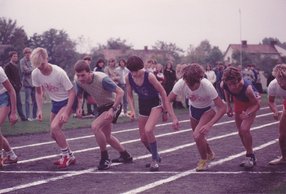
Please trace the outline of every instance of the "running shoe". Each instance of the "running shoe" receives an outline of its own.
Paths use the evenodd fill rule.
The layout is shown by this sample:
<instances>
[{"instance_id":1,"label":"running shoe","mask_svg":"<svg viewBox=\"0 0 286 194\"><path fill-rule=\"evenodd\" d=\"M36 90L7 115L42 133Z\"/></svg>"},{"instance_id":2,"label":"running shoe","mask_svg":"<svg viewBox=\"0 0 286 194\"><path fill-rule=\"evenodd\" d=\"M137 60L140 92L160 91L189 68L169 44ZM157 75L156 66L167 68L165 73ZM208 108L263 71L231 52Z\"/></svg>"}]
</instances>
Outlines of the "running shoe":
<instances>
[{"instance_id":1,"label":"running shoe","mask_svg":"<svg viewBox=\"0 0 286 194\"><path fill-rule=\"evenodd\" d=\"M123 156L118 157L120 158L112 159L112 163L132 163L133 162L133 158L129 155L129 156L124 158Z\"/></svg>"},{"instance_id":2,"label":"running shoe","mask_svg":"<svg viewBox=\"0 0 286 194\"><path fill-rule=\"evenodd\" d=\"M152 163L148 163L144 166L147 168L150 168L151 164ZM162 160L160 156L158 162L159 163L161 163Z\"/></svg>"},{"instance_id":3,"label":"running shoe","mask_svg":"<svg viewBox=\"0 0 286 194\"><path fill-rule=\"evenodd\" d=\"M246 157L245 160L240 163L240 167L243 167L249 169L253 168L256 164L257 160L256 161L255 157Z\"/></svg>"},{"instance_id":4,"label":"running shoe","mask_svg":"<svg viewBox=\"0 0 286 194\"><path fill-rule=\"evenodd\" d=\"M74 165L76 162L76 160L74 156L73 155L71 156L66 155L64 156L63 156L58 160L53 163L59 167L57 168L65 168L71 165Z\"/></svg>"},{"instance_id":5,"label":"running shoe","mask_svg":"<svg viewBox=\"0 0 286 194\"><path fill-rule=\"evenodd\" d=\"M269 165L285 165L286 164L286 160L285 160L281 157L279 157L269 162Z\"/></svg>"},{"instance_id":6,"label":"running shoe","mask_svg":"<svg viewBox=\"0 0 286 194\"><path fill-rule=\"evenodd\" d=\"M150 165L150 171L155 172L153 171L158 171L159 169L159 162L155 160L153 160Z\"/></svg>"},{"instance_id":7,"label":"running shoe","mask_svg":"<svg viewBox=\"0 0 286 194\"><path fill-rule=\"evenodd\" d=\"M18 162L18 157L16 156L15 158L11 158L11 157L9 154L7 157L3 158L3 162L2 160L3 165L14 164Z\"/></svg>"},{"instance_id":8,"label":"running shoe","mask_svg":"<svg viewBox=\"0 0 286 194\"><path fill-rule=\"evenodd\" d=\"M198 163L196 169L197 172L202 171L206 171L208 168L208 162L207 164L208 160L205 160L201 159Z\"/></svg>"},{"instance_id":9,"label":"running shoe","mask_svg":"<svg viewBox=\"0 0 286 194\"><path fill-rule=\"evenodd\" d=\"M110 168L111 164L111 160L109 159L101 159L98 166L98 170L105 170Z\"/></svg>"}]
</instances>

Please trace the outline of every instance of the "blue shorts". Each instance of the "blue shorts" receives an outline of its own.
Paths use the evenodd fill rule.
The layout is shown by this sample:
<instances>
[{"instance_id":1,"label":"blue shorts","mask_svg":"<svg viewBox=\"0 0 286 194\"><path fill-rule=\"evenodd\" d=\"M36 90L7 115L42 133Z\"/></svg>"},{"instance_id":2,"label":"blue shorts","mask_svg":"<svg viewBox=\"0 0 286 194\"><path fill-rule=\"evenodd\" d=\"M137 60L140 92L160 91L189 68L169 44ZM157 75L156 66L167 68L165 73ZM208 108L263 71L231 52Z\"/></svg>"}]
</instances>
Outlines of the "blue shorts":
<instances>
[{"instance_id":1,"label":"blue shorts","mask_svg":"<svg viewBox=\"0 0 286 194\"><path fill-rule=\"evenodd\" d=\"M189 107L190 116L195 119L199 121L201 117L204 113L205 112L211 109L211 106L209 106L205 108L196 108L192 106Z\"/></svg>"},{"instance_id":2,"label":"blue shorts","mask_svg":"<svg viewBox=\"0 0 286 194\"><path fill-rule=\"evenodd\" d=\"M161 105L160 98L158 97L154 97L156 98L148 99L140 99L139 97L139 114L143 116L150 116L150 114L152 110L153 107L157 107Z\"/></svg>"},{"instance_id":3,"label":"blue shorts","mask_svg":"<svg viewBox=\"0 0 286 194\"><path fill-rule=\"evenodd\" d=\"M67 105L68 101L68 99L65 100L57 102L56 101L52 101L52 107L51 112L55 114L57 114L61 109L62 108Z\"/></svg>"},{"instance_id":4,"label":"blue shorts","mask_svg":"<svg viewBox=\"0 0 286 194\"><path fill-rule=\"evenodd\" d=\"M10 106L10 98L7 92L6 92L0 95L0 107L6 107Z\"/></svg>"}]
</instances>

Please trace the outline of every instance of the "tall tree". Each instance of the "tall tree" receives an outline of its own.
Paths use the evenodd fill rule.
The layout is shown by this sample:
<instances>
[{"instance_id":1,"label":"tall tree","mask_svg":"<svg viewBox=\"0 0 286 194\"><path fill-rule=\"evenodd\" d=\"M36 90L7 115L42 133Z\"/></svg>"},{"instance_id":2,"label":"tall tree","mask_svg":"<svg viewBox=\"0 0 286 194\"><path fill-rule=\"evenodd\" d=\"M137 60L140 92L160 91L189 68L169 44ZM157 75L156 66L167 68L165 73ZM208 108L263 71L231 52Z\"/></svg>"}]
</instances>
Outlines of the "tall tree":
<instances>
[{"instance_id":1,"label":"tall tree","mask_svg":"<svg viewBox=\"0 0 286 194\"><path fill-rule=\"evenodd\" d=\"M28 43L28 38L25 32L22 28L17 26L17 23L14 19L14 21L11 19L7 19L3 17L1 17L0 20L0 44L9 45L10 45L10 47L6 47L8 48L1 54L0 59L2 63L5 63L7 61L8 57L8 53L10 50L14 50L18 52L20 54L22 54L22 50Z\"/></svg>"},{"instance_id":2,"label":"tall tree","mask_svg":"<svg viewBox=\"0 0 286 194\"><path fill-rule=\"evenodd\" d=\"M60 66L67 71L70 77L72 77L73 71L73 66L76 61L78 58L78 54L75 47L76 43L70 39L68 34L65 31L61 30L51 29L47 31L45 31L42 35L36 34L34 34L30 39L31 45L33 45L33 47L42 47L46 49L47 49L49 56L49 61L52 63Z\"/></svg>"},{"instance_id":3,"label":"tall tree","mask_svg":"<svg viewBox=\"0 0 286 194\"><path fill-rule=\"evenodd\" d=\"M169 60L173 60L173 62L178 63L180 62L180 57L184 50L180 48L174 43L167 43L163 41L157 41L152 47L152 49L157 50L164 51L165 53L163 59L165 62Z\"/></svg>"}]
</instances>

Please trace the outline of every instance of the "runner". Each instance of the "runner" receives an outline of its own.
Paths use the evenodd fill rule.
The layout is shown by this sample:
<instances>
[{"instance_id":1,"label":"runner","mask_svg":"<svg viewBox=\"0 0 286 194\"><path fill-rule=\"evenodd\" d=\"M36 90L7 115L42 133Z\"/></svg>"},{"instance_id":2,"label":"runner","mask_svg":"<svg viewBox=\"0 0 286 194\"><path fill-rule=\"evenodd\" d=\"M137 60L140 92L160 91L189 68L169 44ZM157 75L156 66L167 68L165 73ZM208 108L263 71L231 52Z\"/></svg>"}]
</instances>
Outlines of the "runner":
<instances>
[{"instance_id":1,"label":"runner","mask_svg":"<svg viewBox=\"0 0 286 194\"><path fill-rule=\"evenodd\" d=\"M67 122L72 112L72 107L74 100L75 96L75 92L73 88L73 85L69 79L65 71L58 66L48 63L48 54L45 48L37 48L32 51L31 57L31 62L35 68L32 73L32 82L36 89L36 100L38 109L37 116L38 122L43 120L42 108L43 102L43 88L49 96L52 102L52 105L50 117L50 129L51 137L54 139L61 150L61 158L53 163L60 168L64 168L72 164L75 164L75 158L66 140L66 138L62 130L63 125Z\"/></svg>"},{"instance_id":2,"label":"runner","mask_svg":"<svg viewBox=\"0 0 286 194\"><path fill-rule=\"evenodd\" d=\"M221 85L222 89L223 88L227 104L227 114L229 117L233 117L233 111L235 114L235 122L238 129L239 135L243 145L246 151L246 158L240 165L241 167L245 167L246 169L253 168L256 163L256 159L255 155L253 151L252 138L250 131L251 126L253 123L256 116L256 112L260 109L260 96L253 85L247 80L242 78L241 72L238 68L234 67L229 67L224 70ZM234 110L233 110L230 102L232 97L233 97L234 106Z\"/></svg>"},{"instance_id":3,"label":"runner","mask_svg":"<svg viewBox=\"0 0 286 194\"><path fill-rule=\"evenodd\" d=\"M183 77L177 81L168 97L170 102L174 102L178 95L184 96L188 99L189 105L189 109L191 126L193 130L193 136L195 140L201 158L197 164L196 171L204 171L208 169L208 162L215 159L215 153L211 149L206 139L206 136L212 126L225 114L226 110L226 106L218 95L216 90L213 85L208 79L204 78L204 71L202 66L198 64L194 63L187 66L183 69ZM172 110L173 113L173 107Z\"/></svg>"},{"instance_id":4,"label":"runner","mask_svg":"<svg viewBox=\"0 0 286 194\"><path fill-rule=\"evenodd\" d=\"M95 99L98 106L98 117L92 122L91 127L101 151L101 159L98 166L98 170L105 170L110 168L111 162L108 155L107 148L107 143L109 144L120 153L120 157L116 159L112 160L112 162L119 163L129 163L133 161L133 159L130 155L120 143L118 139L111 135L112 123L116 123L118 117L122 109L121 101L124 94L123 90L112 81L105 73L101 72L92 72L88 64L83 60L79 60L75 65L76 80L78 101L78 105L76 113L79 118L82 114L82 109L83 93L86 92Z\"/></svg>"},{"instance_id":5,"label":"runner","mask_svg":"<svg viewBox=\"0 0 286 194\"><path fill-rule=\"evenodd\" d=\"M138 124L139 128L140 137L141 141L147 149L152 155L152 161L150 165L146 165L146 167L150 167L150 171L158 171L161 160L157 150L157 142L153 132L156 124L161 116L161 113L163 113L163 120L166 121L168 111L173 119L173 125L176 130L178 127L178 121L173 112L171 112L171 107L168 101L166 93L163 87L157 79L153 73L150 73L144 70L144 64L141 58L133 56L128 59L126 67L129 69L130 73L126 77L127 94L130 110L131 110L130 117L133 118L135 117L135 111L133 95L133 90L138 94L139 112Z\"/></svg>"},{"instance_id":6,"label":"runner","mask_svg":"<svg viewBox=\"0 0 286 194\"><path fill-rule=\"evenodd\" d=\"M5 73L2 67L0 67L0 167L4 166L2 165L17 163L18 159L17 155L14 152L9 144L7 140L2 134L1 129L8 115L9 115L10 126L11 125L12 126L17 122L18 118L16 112L16 94L14 89L8 78Z\"/></svg>"},{"instance_id":7,"label":"runner","mask_svg":"<svg viewBox=\"0 0 286 194\"><path fill-rule=\"evenodd\" d=\"M272 73L275 78L275 79L271 81L268 87L268 98L269 106L274 115L273 115L275 119L280 121L279 124L279 144L281 153L281 157L280 157L269 162L270 165L273 165L286 164L286 114L285 110L286 106L286 64L280 64L276 66L275 66ZM278 111L275 101L276 97L282 97L284 100L283 104L284 106L283 111L282 113Z\"/></svg>"}]
</instances>

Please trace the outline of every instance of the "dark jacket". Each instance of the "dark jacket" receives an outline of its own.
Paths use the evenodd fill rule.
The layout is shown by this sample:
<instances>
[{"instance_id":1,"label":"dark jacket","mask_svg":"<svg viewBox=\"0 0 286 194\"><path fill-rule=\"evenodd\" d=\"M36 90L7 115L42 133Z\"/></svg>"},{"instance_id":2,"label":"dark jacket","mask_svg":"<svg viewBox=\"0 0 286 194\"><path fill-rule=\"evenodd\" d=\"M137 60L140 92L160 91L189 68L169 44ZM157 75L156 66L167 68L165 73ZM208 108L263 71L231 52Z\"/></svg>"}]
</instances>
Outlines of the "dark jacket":
<instances>
[{"instance_id":1,"label":"dark jacket","mask_svg":"<svg viewBox=\"0 0 286 194\"><path fill-rule=\"evenodd\" d=\"M22 85L21 81L20 72L17 66L16 66L10 62L11 63L7 64L5 68L5 72L9 80L17 93L18 92L21 90Z\"/></svg>"}]
</instances>

